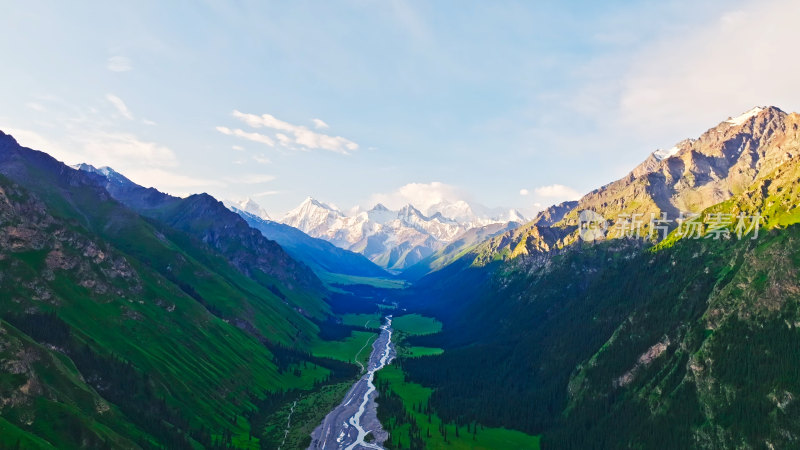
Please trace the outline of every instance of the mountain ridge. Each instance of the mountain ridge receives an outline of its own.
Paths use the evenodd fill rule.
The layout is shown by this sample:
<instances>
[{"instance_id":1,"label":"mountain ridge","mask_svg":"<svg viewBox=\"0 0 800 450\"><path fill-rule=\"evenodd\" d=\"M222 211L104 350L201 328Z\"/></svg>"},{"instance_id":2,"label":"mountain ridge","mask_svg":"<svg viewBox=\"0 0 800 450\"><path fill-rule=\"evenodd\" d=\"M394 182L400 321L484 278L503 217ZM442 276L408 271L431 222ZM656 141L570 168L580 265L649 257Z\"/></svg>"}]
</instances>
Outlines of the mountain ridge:
<instances>
[{"instance_id":1,"label":"mountain ridge","mask_svg":"<svg viewBox=\"0 0 800 450\"><path fill-rule=\"evenodd\" d=\"M800 259L800 114L787 114L775 108L763 108L723 122L647 170L638 171L591 192L577 202L553 206L534 221L492 238L418 281L402 303L410 309L434 316L444 323L442 334L414 340L414 344L445 349L440 356L404 361L404 370L412 381L433 389L430 406L443 420L503 426L543 435L542 444L548 448L792 448L800 428L791 418L799 406L792 400L800 390L796 374L800 298L797 293L797 263ZM731 221L721 234L704 225L694 237L671 227L665 240L625 237L610 232L597 241L579 239L576 218L582 207L595 207L598 213L662 212L680 204L688 191L699 186L717 187L690 206L701 217L716 215L761 217L761 227L738 236ZM658 195L665 186L675 190L669 195Z\"/></svg>"},{"instance_id":2,"label":"mountain ridge","mask_svg":"<svg viewBox=\"0 0 800 450\"><path fill-rule=\"evenodd\" d=\"M244 218L251 227L258 230L266 237L276 242L296 259L303 262L310 267L321 277L328 273L364 277L382 277L389 278L391 275L359 253L352 252L338 247L323 239L314 238L291 226L270 220L266 220L259 216L239 209L234 206L228 206L235 212Z\"/></svg>"},{"instance_id":3,"label":"mountain ridge","mask_svg":"<svg viewBox=\"0 0 800 450\"><path fill-rule=\"evenodd\" d=\"M502 213L484 208L483 216L475 212L472 206L463 201L451 203L441 202L423 211L408 203L397 210L392 210L379 203L367 210L356 210L349 215L318 200L309 197L279 220L314 237L326 240L339 247L363 254L373 262L390 270L401 271L428 257L448 244L468 230L498 223L518 223L525 218L516 210L510 210Z\"/></svg>"},{"instance_id":4,"label":"mountain ridge","mask_svg":"<svg viewBox=\"0 0 800 450\"><path fill-rule=\"evenodd\" d=\"M311 389L331 378L355 376L355 366L310 356L309 349L321 339L319 325L330 316L330 306L301 265L278 252L251 255L253 262L235 264L242 251L228 245L266 243L263 253L277 246L250 228L240 236L216 231L214 221L236 224L244 221L206 194L170 202L158 218L143 216L113 197L104 187L110 181L102 175L70 168L45 153L20 146L13 138L2 132L0 142L0 288L6 301L0 302L0 363L10 376L0 380L2 412L0 445L34 442L36 446L142 448L164 445L173 448L210 448L247 429L246 418L259 409L259 401L287 389ZM153 209L164 199L158 191L138 187L142 205ZM260 271L269 260L297 269L297 280L281 276L280 266L270 273ZM197 215L224 208L224 215ZM198 217L208 217L209 223L199 224Z\"/></svg>"},{"instance_id":5,"label":"mountain ridge","mask_svg":"<svg viewBox=\"0 0 800 450\"><path fill-rule=\"evenodd\" d=\"M580 240L578 228L580 224L579 213L588 210L601 215L608 223L600 239L618 238L622 236L625 224L636 213L643 219L641 230L644 235L649 235L651 214L658 218L667 215L669 230L677 228L677 220L685 215L698 213L706 208L729 199L800 153L800 147L797 143L800 116L796 113L788 114L776 107L757 107L731 121L727 120L706 131L698 139L686 139L676 145L677 151L659 161L652 153L625 176L587 193L575 203L567 202L552 206L539 213L533 223L525 224L531 233L509 233L493 238L478 249L478 261L487 262L496 257L503 258L537 254L566 247ZM545 228L556 228L563 231L556 234L548 232Z\"/></svg>"}]
</instances>

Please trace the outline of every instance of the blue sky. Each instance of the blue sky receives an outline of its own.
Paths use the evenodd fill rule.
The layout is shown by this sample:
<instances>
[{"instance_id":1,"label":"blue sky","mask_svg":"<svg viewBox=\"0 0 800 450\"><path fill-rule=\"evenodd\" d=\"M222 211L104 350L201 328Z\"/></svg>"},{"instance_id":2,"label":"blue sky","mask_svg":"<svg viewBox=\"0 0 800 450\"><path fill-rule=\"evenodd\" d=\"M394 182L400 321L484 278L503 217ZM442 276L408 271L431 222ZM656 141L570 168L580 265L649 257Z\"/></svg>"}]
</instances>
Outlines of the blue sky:
<instances>
[{"instance_id":1,"label":"blue sky","mask_svg":"<svg viewBox=\"0 0 800 450\"><path fill-rule=\"evenodd\" d=\"M381 200L393 206L434 196L530 210L575 196L622 176L656 148L667 148L755 105L776 105L788 111L800 110L800 91L796 87L800 59L795 57L800 7L791 1L493 2L445 1L425 2L353 0L306 2L55 2L27 1L4 5L0 16L2 68L0 78L0 129L15 135L22 144L41 149L68 163L86 162L114 167L137 182L179 195L205 191L222 199L252 197L276 217L311 195L345 209Z\"/></svg>"}]
</instances>

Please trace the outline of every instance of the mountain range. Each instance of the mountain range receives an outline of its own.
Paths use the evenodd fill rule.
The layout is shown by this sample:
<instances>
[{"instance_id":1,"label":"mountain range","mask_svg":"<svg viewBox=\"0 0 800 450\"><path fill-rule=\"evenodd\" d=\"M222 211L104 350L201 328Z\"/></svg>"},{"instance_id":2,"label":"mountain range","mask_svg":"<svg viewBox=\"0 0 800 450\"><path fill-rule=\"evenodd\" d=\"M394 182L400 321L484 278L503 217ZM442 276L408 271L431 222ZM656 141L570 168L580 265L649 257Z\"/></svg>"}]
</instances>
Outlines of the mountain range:
<instances>
[{"instance_id":1,"label":"mountain range","mask_svg":"<svg viewBox=\"0 0 800 450\"><path fill-rule=\"evenodd\" d=\"M314 238L293 227L266 219L233 206L229 206L244 219L253 228L259 231L266 237L276 242L292 256L312 268L318 276L325 280L335 281L338 275L361 277L371 277L390 278L391 275L361 254L340 248L322 239Z\"/></svg>"},{"instance_id":2,"label":"mountain range","mask_svg":"<svg viewBox=\"0 0 800 450\"><path fill-rule=\"evenodd\" d=\"M138 185L109 167L68 166L0 132L0 444L4 448L306 448L312 430L360 377L359 358L383 315L395 314L397 360L375 375L379 418L396 448L457 446L505 449L514 445L497 437L517 436L546 448L796 448L800 431L800 195L800 114L759 106L721 122L698 137L652 153L626 175L573 201L551 206L526 223L517 212L487 211L465 202L442 203L423 210L408 205L396 211L380 205L347 213L310 198L277 222L252 201L224 204L206 193L180 198ZM391 277L390 270L407 281L387 290L374 283ZM641 235L627 233L633 216L643 217ZM587 236L585 217L608 223ZM736 218L749 218L749 229L736 231ZM693 213L699 218L692 234L685 231Z\"/></svg>"},{"instance_id":3,"label":"mountain range","mask_svg":"<svg viewBox=\"0 0 800 450\"><path fill-rule=\"evenodd\" d=\"M436 203L423 212L409 203L398 210L391 210L380 203L368 210L356 210L349 214L309 197L298 206L281 218L280 222L298 229L313 237L324 239L339 247L363 254L373 262L389 270L400 271L416 264L440 250L470 230L494 224L520 224L527 220L516 210L492 210L462 201Z\"/></svg>"}]
</instances>

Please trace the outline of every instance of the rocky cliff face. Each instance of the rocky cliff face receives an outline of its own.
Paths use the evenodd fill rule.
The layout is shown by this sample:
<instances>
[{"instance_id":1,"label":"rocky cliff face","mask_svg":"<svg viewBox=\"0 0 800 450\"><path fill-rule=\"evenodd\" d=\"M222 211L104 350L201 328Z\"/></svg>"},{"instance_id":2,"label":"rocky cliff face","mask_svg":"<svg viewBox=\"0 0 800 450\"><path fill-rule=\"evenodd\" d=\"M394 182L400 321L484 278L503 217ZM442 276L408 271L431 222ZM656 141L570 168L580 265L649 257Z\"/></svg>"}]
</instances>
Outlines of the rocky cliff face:
<instances>
[{"instance_id":1,"label":"rocky cliff face","mask_svg":"<svg viewBox=\"0 0 800 450\"><path fill-rule=\"evenodd\" d=\"M695 140L687 140L677 144L675 153L660 160L652 156L625 177L586 195L566 218L565 223L575 224L577 211L588 209L598 212L611 221L615 221L617 215L625 213L659 214L665 212L675 218L681 213L695 213L728 199L746 189L758 179L768 175L777 167L800 153L797 128L800 121L800 115L786 113L775 107L753 109L747 118L724 121Z\"/></svg>"},{"instance_id":2,"label":"rocky cliff face","mask_svg":"<svg viewBox=\"0 0 800 450\"><path fill-rule=\"evenodd\" d=\"M422 279L408 302L417 301L445 323L442 335L428 343L446 349L437 359L409 361L403 367L414 381L434 388L431 404L440 417L464 420L464 411L472 411L467 420L497 420L497 424L543 434L543 446L550 448L793 448L797 446L800 381L795 375L800 369L800 291L797 286L800 257L800 116L771 108L757 108L739 117L727 120L697 138L652 156L628 175L585 196L565 214L554 207L542 219L491 239L458 261ZM763 220L759 236L693 239L673 233L656 245L647 240L623 239L609 231L600 242L578 242L578 213L590 209L609 217L617 214L689 212L708 214L760 214ZM469 395L480 384L483 399ZM563 215L545 227L547 219Z\"/></svg>"},{"instance_id":3,"label":"rocky cliff face","mask_svg":"<svg viewBox=\"0 0 800 450\"><path fill-rule=\"evenodd\" d=\"M636 214L642 222L642 233L646 236L650 234L649 222L651 217L660 218L665 213L671 229L677 228L679 217L698 212L725 201L772 177L778 168L800 157L800 115L794 113L788 114L775 107L757 107L738 117L726 120L697 138L684 140L669 151L656 151L626 176L589 193L575 203L566 202L546 209L531 223L520 229L492 239L479 249L483 260L490 260L497 256L504 257L538 253L562 248L579 240L580 213L587 210L595 212L608 221L601 238L620 238L624 233L620 224Z\"/></svg>"}]
</instances>

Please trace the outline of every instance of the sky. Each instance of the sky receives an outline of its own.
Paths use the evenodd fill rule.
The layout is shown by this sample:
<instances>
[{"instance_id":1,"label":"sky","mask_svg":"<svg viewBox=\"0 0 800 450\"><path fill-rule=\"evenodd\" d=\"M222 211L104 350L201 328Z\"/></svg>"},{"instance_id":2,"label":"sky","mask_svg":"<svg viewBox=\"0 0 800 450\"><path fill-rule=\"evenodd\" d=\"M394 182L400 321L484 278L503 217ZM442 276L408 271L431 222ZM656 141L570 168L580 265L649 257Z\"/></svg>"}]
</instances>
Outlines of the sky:
<instances>
[{"instance_id":1,"label":"sky","mask_svg":"<svg viewBox=\"0 0 800 450\"><path fill-rule=\"evenodd\" d=\"M220 199L254 199L276 218L310 196L343 209L382 201L390 207L441 200L466 200L494 207L516 207L527 213L580 195L620 177L658 148L669 148L757 105L775 105L787 111L800 111L800 60L795 49L800 37L800 2L780 0L748 1L443 1L361 0L339 1L198 1L74 2L1 0L0 130L14 135L21 144L44 151L69 164L109 165L138 183L177 195L207 192Z\"/></svg>"}]
</instances>

